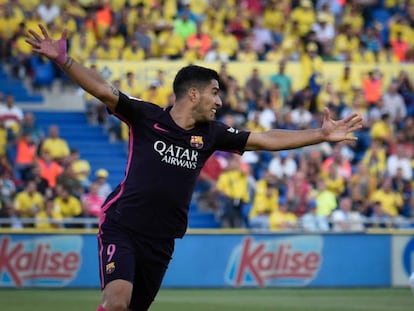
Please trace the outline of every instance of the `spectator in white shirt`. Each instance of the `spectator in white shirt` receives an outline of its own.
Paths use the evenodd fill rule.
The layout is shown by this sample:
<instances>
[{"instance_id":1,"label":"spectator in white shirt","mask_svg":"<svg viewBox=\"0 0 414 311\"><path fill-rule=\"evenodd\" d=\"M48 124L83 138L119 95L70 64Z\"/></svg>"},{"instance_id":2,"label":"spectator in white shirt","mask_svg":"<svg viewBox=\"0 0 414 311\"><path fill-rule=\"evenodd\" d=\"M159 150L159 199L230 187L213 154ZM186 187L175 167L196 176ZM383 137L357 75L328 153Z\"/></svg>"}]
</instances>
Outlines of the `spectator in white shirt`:
<instances>
[{"instance_id":1,"label":"spectator in white shirt","mask_svg":"<svg viewBox=\"0 0 414 311\"><path fill-rule=\"evenodd\" d=\"M382 97L382 105L381 112L389 114L392 122L400 122L405 119L407 115L407 111L403 96L398 93L398 86L396 82L392 82L389 86L387 91Z\"/></svg>"},{"instance_id":2,"label":"spectator in white shirt","mask_svg":"<svg viewBox=\"0 0 414 311\"><path fill-rule=\"evenodd\" d=\"M260 125L266 129L270 129L274 127L273 126L277 119L275 111L270 107L263 95L256 100L256 104L257 108L256 110L250 112L247 119L251 120L256 117L258 118L258 121Z\"/></svg>"},{"instance_id":3,"label":"spectator in white shirt","mask_svg":"<svg viewBox=\"0 0 414 311\"><path fill-rule=\"evenodd\" d=\"M273 37L271 30L265 27L264 26L262 17L256 17L254 21L254 24L252 29L253 41L253 48L258 54L258 55L263 57L266 52L270 49L274 42Z\"/></svg>"},{"instance_id":4,"label":"spectator in white shirt","mask_svg":"<svg viewBox=\"0 0 414 311\"><path fill-rule=\"evenodd\" d=\"M329 23L329 16L324 12L320 12L317 16L317 20L315 24L312 26L312 30L315 32L317 41L323 45L328 44L332 42L335 36L335 30L332 24Z\"/></svg>"},{"instance_id":5,"label":"spectator in white shirt","mask_svg":"<svg viewBox=\"0 0 414 311\"><path fill-rule=\"evenodd\" d=\"M298 167L296 162L294 158L294 153L286 150L281 150L283 151L276 152L274 157L270 161L268 169L271 174L275 176L279 179L289 178L293 176L297 171Z\"/></svg>"},{"instance_id":6,"label":"spectator in white shirt","mask_svg":"<svg viewBox=\"0 0 414 311\"><path fill-rule=\"evenodd\" d=\"M292 121L299 129L304 129L309 127L310 122L311 122L313 117L311 112L305 108L305 107L304 103L299 103L297 107L291 111L291 115Z\"/></svg>"},{"instance_id":7,"label":"spectator in white shirt","mask_svg":"<svg viewBox=\"0 0 414 311\"><path fill-rule=\"evenodd\" d=\"M395 154L390 155L387 159L387 167L386 165L387 172L390 177L395 177L397 173L398 168L402 169L403 178L408 181L412 179L413 175L413 169L411 163L410 155L408 155L404 146L400 144L401 145L397 145Z\"/></svg>"},{"instance_id":8,"label":"spectator in white shirt","mask_svg":"<svg viewBox=\"0 0 414 311\"><path fill-rule=\"evenodd\" d=\"M24 117L24 113L20 107L15 106L15 99L13 95L12 94L8 94L5 100L6 104L1 106L0 107L0 119L4 120L5 127L13 133L16 134L19 132L22 121Z\"/></svg>"},{"instance_id":9,"label":"spectator in white shirt","mask_svg":"<svg viewBox=\"0 0 414 311\"><path fill-rule=\"evenodd\" d=\"M58 5L52 2L55 2L52 0L46 0L38 6L37 11L39 14L42 20L47 24L49 24L53 22L60 14L60 9Z\"/></svg>"},{"instance_id":10,"label":"spectator in white shirt","mask_svg":"<svg viewBox=\"0 0 414 311\"><path fill-rule=\"evenodd\" d=\"M320 215L317 214L317 205L316 201L312 200L308 203L308 211L302 216L300 220L301 220L302 227L305 232L324 232L329 231L329 223L327 217Z\"/></svg>"},{"instance_id":11,"label":"spectator in white shirt","mask_svg":"<svg viewBox=\"0 0 414 311\"><path fill-rule=\"evenodd\" d=\"M230 60L229 59L228 55L224 53L219 50L219 42L217 41L213 41L210 47L206 53L204 57L204 61L209 62L227 62Z\"/></svg>"},{"instance_id":12,"label":"spectator in white shirt","mask_svg":"<svg viewBox=\"0 0 414 311\"><path fill-rule=\"evenodd\" d=\"M342 232L347 232L360 231L364 230L364 225L363 216L358 212L352 210L352 201L350 197L341 197L339 200L339 208L332 212L331 219L333 227L333 231Z\"/></svg>"}]
</instances>

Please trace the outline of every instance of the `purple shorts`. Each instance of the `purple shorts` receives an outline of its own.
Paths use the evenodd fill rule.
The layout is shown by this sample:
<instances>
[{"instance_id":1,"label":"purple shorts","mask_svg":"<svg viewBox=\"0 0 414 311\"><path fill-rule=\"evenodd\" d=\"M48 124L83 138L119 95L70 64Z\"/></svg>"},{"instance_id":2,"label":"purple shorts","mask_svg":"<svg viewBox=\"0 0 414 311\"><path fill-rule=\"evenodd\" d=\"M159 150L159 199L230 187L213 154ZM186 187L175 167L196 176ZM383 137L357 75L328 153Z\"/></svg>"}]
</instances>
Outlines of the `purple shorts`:
<instances>
[{"instance_id":1,"label":"purple shorts","mask_svg":"<svg viewBox=\"0 0 414 311\"><path fill-rule=\"evenodd\" d=\"M143 311L147 310L155 298L161 284L174 250L174 239L152 239L145 237L139 236L135 233L113 221L106 219L102 225L98 235L101 287L105 288L106 284L114 280L120 279L128 281L133 284L133 290L130 304L130 308L135 311Z\"/></svg>"}]
</instances>

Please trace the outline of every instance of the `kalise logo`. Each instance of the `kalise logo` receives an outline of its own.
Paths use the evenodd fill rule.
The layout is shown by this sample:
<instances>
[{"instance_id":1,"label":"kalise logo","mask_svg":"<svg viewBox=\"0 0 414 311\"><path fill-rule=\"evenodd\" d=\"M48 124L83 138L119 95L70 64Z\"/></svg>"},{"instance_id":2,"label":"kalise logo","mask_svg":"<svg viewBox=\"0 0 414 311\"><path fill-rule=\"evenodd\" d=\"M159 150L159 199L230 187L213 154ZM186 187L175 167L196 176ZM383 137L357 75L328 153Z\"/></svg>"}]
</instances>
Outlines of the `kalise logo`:
<instances>
[{"instance_id":1,"label":"kalise logo","mask_svg":"<svg viewBox=\"0 0 414 311\"><path fill-rule=\"evenodd\" d=\"M303 286L309 283L316 275L321 265L322 238L318 236L297 236L299 237L278 238L261 241L254 241L251 236L244 239L243 243L235 248L232 253L227 266L226 275L226 282L234 286L264 286L268 285L283 286Z\"/></svg>"},{"instance_id":2,"label":"kalise logo","mask_svg":"<svg viewBox=\"0 0 414 311\"><path fill-rule=\"evenodd\" d=\"M82 247L82 239L78 236L59 236L36 238L13 242L11 238L7 236L0 239L0 286L14 286L18 287L29 286L63 286L72 280L76 276L80 266L80 254Z\"/></svg>"}]
</instances>

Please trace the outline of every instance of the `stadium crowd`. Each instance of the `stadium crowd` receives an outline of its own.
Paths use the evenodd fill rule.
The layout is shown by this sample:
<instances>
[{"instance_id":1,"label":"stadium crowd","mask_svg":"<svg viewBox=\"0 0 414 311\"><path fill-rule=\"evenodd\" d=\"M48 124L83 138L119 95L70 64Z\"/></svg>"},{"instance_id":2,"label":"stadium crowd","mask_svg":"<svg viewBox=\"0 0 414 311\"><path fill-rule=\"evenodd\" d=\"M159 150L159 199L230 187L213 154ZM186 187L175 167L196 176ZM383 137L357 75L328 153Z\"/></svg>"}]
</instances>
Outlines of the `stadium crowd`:
<instances>
[{"instance_id":1,"label":"stadium crowd","mask_svg":"<svg viewBox=\"0 0 414 311\"><path fill-rule=\"evenodd\" d=\"M96 0L44 1L0 0L0 56L16 78L31 77L34 86L65 78L55 64L33 55L25 41L27 28L35 29L39 23L45 24L54 36L59 37L63 29L68 29L69 54L80 62L99 60L139 61L151 59L219 62L223 107L218 114L219 119L235 128L260 131L272 128L293 129L310 128L319 126L323 107L328 106L336 118L344 117L355 110L364 116L365 126L358 134L359 140L354 144L322 144L291 151L269 152L247 152L241 157L218 152L211 157L202 171L193 197L199 209L213 210L224 227L248 227L266 230L357 231L370 227L391 228L413 227L414 205L413 187L414 149L414 84L412 73L405 71L403 64L414 62L414 45L409 39L414 35L414 1L388 0L299 0L180 0ZM99 215L99 205L103 198L99 193L107 173L102 169L94 182L89 180L88 164L81 161L79 153L63 144L57 127L50 129L46 138L33 124L34 115L20 111L11 117L13 125L8 124L10 114L0 109L2 146L1 177L2 214L6 217L25 217L54 218L55 222L40 222L38 226L61 226L60 218ZM157 78L147 86L139 85L136 78L139 73L129 72L113 82L125 93L166 107L173 102L171 90L164 82L163 71L159 70ZM90 122L99 124L115 135L114 139L127 140L126 126L107 114L102 103L85 93L85 106ZM275 72L270 78L263 76L255 67L245 82L239 76L229 74L227 67L228 62L253 62L267 61L274 64ZM323 68L328 61L343 64L343 71L336 80L326 79ZM300 63L300 87L296 90L286 68L293 63ZM396 76L386 79L381 70L382 64L393 64L401 68ZM371 64L372 68L356 80L352 74L355 64ZM58 146L47 141L61 139ZM9 96L5 96L5 107L9 107ZM66 207L71 200L78 203Z\"/></svg>"}]
</instances>

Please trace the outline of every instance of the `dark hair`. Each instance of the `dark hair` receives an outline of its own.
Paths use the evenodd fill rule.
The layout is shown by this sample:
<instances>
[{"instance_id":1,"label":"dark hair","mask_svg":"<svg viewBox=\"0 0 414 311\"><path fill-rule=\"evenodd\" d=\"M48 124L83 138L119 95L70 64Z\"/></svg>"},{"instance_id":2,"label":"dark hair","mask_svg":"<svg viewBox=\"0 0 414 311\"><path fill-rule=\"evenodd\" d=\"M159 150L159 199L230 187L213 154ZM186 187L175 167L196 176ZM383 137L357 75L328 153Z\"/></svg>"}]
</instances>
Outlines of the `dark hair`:
<instances>
[{"instance_id":1,"label":"dark hair","mask_svg":"<svg viewBox=\"0 0 414 311\"><path fill-rule=\"evenodd\" d=\"M219 77L218 73L214 70L204 67L193 65L189 65L179 70L174 80L173 85L173 90L177 100L183 97L189 88L193 87L201 90L209 84L211 80L215 80L219 81Z\"/></svg>"}]
</instances>

